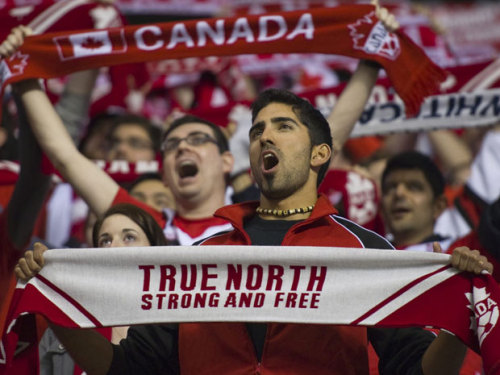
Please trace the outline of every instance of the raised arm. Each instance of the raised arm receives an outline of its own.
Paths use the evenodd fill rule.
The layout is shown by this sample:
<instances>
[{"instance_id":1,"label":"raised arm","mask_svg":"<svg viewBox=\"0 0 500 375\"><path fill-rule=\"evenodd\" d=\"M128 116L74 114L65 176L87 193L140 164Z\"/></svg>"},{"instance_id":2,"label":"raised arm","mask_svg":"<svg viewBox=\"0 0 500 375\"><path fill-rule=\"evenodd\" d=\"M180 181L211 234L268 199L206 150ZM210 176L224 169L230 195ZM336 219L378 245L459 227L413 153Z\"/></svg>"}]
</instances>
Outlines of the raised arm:
<instances>
[{"instance_id":1,"label":"raised arm","mask_svg":"<svg viewBox=\"0 0 500 375\"><path fill-rule=\"evenodd\" d=\"M65 85L64 90L55 106L56 111L59 115L74 143L78 144L81 137L84 124L88 121L88 114L91 98L91 94L93 90L98 73L97 69L89 70L76 72L69 75L68 79Z\"/></svg>"},{"instance_id":2,"label":"raised arm","mask_svg":"<svg viewBox=\"0 0 500 375\"><path fill-rule=\"evenodd\" d=\"M347 140L360 116L369 98L378 76L379 68L378 64L368 61L362 60L338 99L336 104L327 119L330 125L333 142L333 148L335 152L339 152ZM392 31L399 28L399 24L396 20L393 14L389 13L387 9L379 6L378 0L372 0L370 3L376 7L376 15L388 30Z\"/></svg>"},{"instance_id":3,"label":"raised arm","mask_svg":"<svg viewBox=\"0 0 500 375\"><path fill-rule=\"evenodd\" d=\"M25 109L28 121L41 147L66 181L70 183L76 191L87 203L96 214L101 214L110 206L119 188L118 184L97 166L78 151L60 118L57 114L37 80L28 80L17 83L14 87ZM23 27L19 27L14 29L7 39L0 46L0 56L9 57L22 43L29 30Z\"/></svg>"},{"instance_id":4,"label":"raised arm","mask_svg":"<svg viewBox=\"0 0 500 375\"><path fill-rule=\"evenodd\" d=\"M7 212L7 228L10 241L15 248L20 251L28 244L33 231L34 226L51 185L50 176L43 173L41 167L41 150L27 122L25 111L19 100L16 100L17 104L19 123L19 150L20 172L12 195L6 210Z\"/></svg>"},{"instance_id":5,"label":"raised arm","mask_svg":"<svg viewBox=\"0 0 500 375\"><path fill-rule=\"evenodd\" d=\"M357 68L339 97L333 109L327 118L330 126L333 143L333 148L335 152L339 152L349 137L355 125L362 113L377 79L379 70L378 64L362 60L359 63Z\"/></svg>"},{"instance_id":6,"label":"raised arm","mask_svg":"<svg viewBox=\"0 0 500 375\"><path fill-rule=\"evenodd\" d=\"M470 168L473 158L472 152L467 145L464 140L451 130L442 129L434 131L428 133L428 137L435 152L442 164L443 169L446 171L448 180L452 185L459 186L463 185L467 179L469 175Z\"/></svg>"}]
</instances>

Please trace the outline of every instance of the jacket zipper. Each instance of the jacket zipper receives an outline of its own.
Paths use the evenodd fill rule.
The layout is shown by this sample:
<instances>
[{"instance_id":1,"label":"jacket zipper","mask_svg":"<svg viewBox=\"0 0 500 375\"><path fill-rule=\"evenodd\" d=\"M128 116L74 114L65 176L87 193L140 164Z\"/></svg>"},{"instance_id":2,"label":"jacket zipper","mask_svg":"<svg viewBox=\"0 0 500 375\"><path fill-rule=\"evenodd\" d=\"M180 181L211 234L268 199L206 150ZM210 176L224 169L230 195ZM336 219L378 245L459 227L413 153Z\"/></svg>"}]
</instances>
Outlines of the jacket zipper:
<instances>
[{"instance_id":1,"label":"jacket zipper","mask_svg":"<svg viewBox=\"0 0 500 375\"><path fill-rule=\"evenodd\" d=\"M260 375L261 373L261 362L257 362L256 371L255 370L255 375Z\"/></svg>"}]
</instances>

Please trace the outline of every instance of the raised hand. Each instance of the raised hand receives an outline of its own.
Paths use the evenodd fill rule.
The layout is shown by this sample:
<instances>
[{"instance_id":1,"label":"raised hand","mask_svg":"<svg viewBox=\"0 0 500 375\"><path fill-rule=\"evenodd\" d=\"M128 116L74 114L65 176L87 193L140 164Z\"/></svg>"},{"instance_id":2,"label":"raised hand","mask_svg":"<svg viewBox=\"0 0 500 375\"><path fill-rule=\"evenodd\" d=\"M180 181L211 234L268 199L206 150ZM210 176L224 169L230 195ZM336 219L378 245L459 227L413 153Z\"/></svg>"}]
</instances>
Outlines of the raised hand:
<instances>
[{"instance_id":1,"label":"raised hand","mask_svg":"<svg viewBox=\"0 0 500 375\"><path fill-rule=\"evenodd\" d=\"M400 27L399 23L396 19L394 15L395 14L390 13L388 9L383 7L380 7L379 0L371 0L371 5L374 5L376 9L376 15L379 20L383 23L386 29L390 31L394 31Z\"/></svg>"},{"instance_id":2,"label":"raised hand","mask_svg":"<svg viewBox=\"0 0 500 375\"><path fill-rule=\"evenodd\" d=\"M28 27L21 25L12 29L10 34L7 37L0 45L0 55L3 59L11 56L24 42L25 37L32 34L32 30Z\"/></svg>"}]
</instances>

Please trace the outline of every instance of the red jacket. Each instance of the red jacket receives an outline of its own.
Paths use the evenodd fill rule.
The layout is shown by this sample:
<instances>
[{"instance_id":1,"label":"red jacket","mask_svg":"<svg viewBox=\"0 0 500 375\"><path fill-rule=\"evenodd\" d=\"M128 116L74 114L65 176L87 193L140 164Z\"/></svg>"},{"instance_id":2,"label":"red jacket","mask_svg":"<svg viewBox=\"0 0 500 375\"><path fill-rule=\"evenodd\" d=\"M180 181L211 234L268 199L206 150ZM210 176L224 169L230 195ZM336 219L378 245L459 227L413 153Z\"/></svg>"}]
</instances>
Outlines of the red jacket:
<instances>
[{"instance_id":1,"label":"red jacket","mask_svg":"<svg viewBox=\"0 0 500 375\"><path fill-rule=\"evenodd\" d=\"M179 356L181 373L189 375L216 374L229 374L240 375L253 374L281 375L300 374L331 375L368 374L368 369L366 327L347 327L327 325L309 325L268 323L261 363L259 363L244 323L195 323L179 325ZM309 246L376 247L383 246L376 240L385 241L356 225L334 216L336 211L325 197L321 196L309 218L293 226L285 236L282 245L291 246ZM235 229L229 232L213 236L203 242L204 245L251 245L250 239L243 228L244 219L254 215L258 202L251 202L220 208L215 215L231 222Z\"/></svg>"}]
</instances>

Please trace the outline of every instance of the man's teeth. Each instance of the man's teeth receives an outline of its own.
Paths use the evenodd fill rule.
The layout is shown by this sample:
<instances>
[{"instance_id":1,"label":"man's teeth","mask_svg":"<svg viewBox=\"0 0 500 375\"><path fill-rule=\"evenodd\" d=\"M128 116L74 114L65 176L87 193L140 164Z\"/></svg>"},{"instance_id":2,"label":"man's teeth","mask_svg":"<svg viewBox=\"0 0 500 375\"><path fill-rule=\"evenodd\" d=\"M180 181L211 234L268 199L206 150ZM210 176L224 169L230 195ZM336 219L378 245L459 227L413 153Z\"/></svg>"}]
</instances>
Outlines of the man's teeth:
<instances>
[{"instance_id":1,"label":"man's teeth","mask_svg":"<svg viewBox=\"0 0 500 375\"><path fill-rule=\"evenodd\" d=\"M278 164L278 161L275 155L268 153L270 154L265 154L263 157L264 168L267 170L271 169L276 165Z\"/></svg>"}]
</instances>

